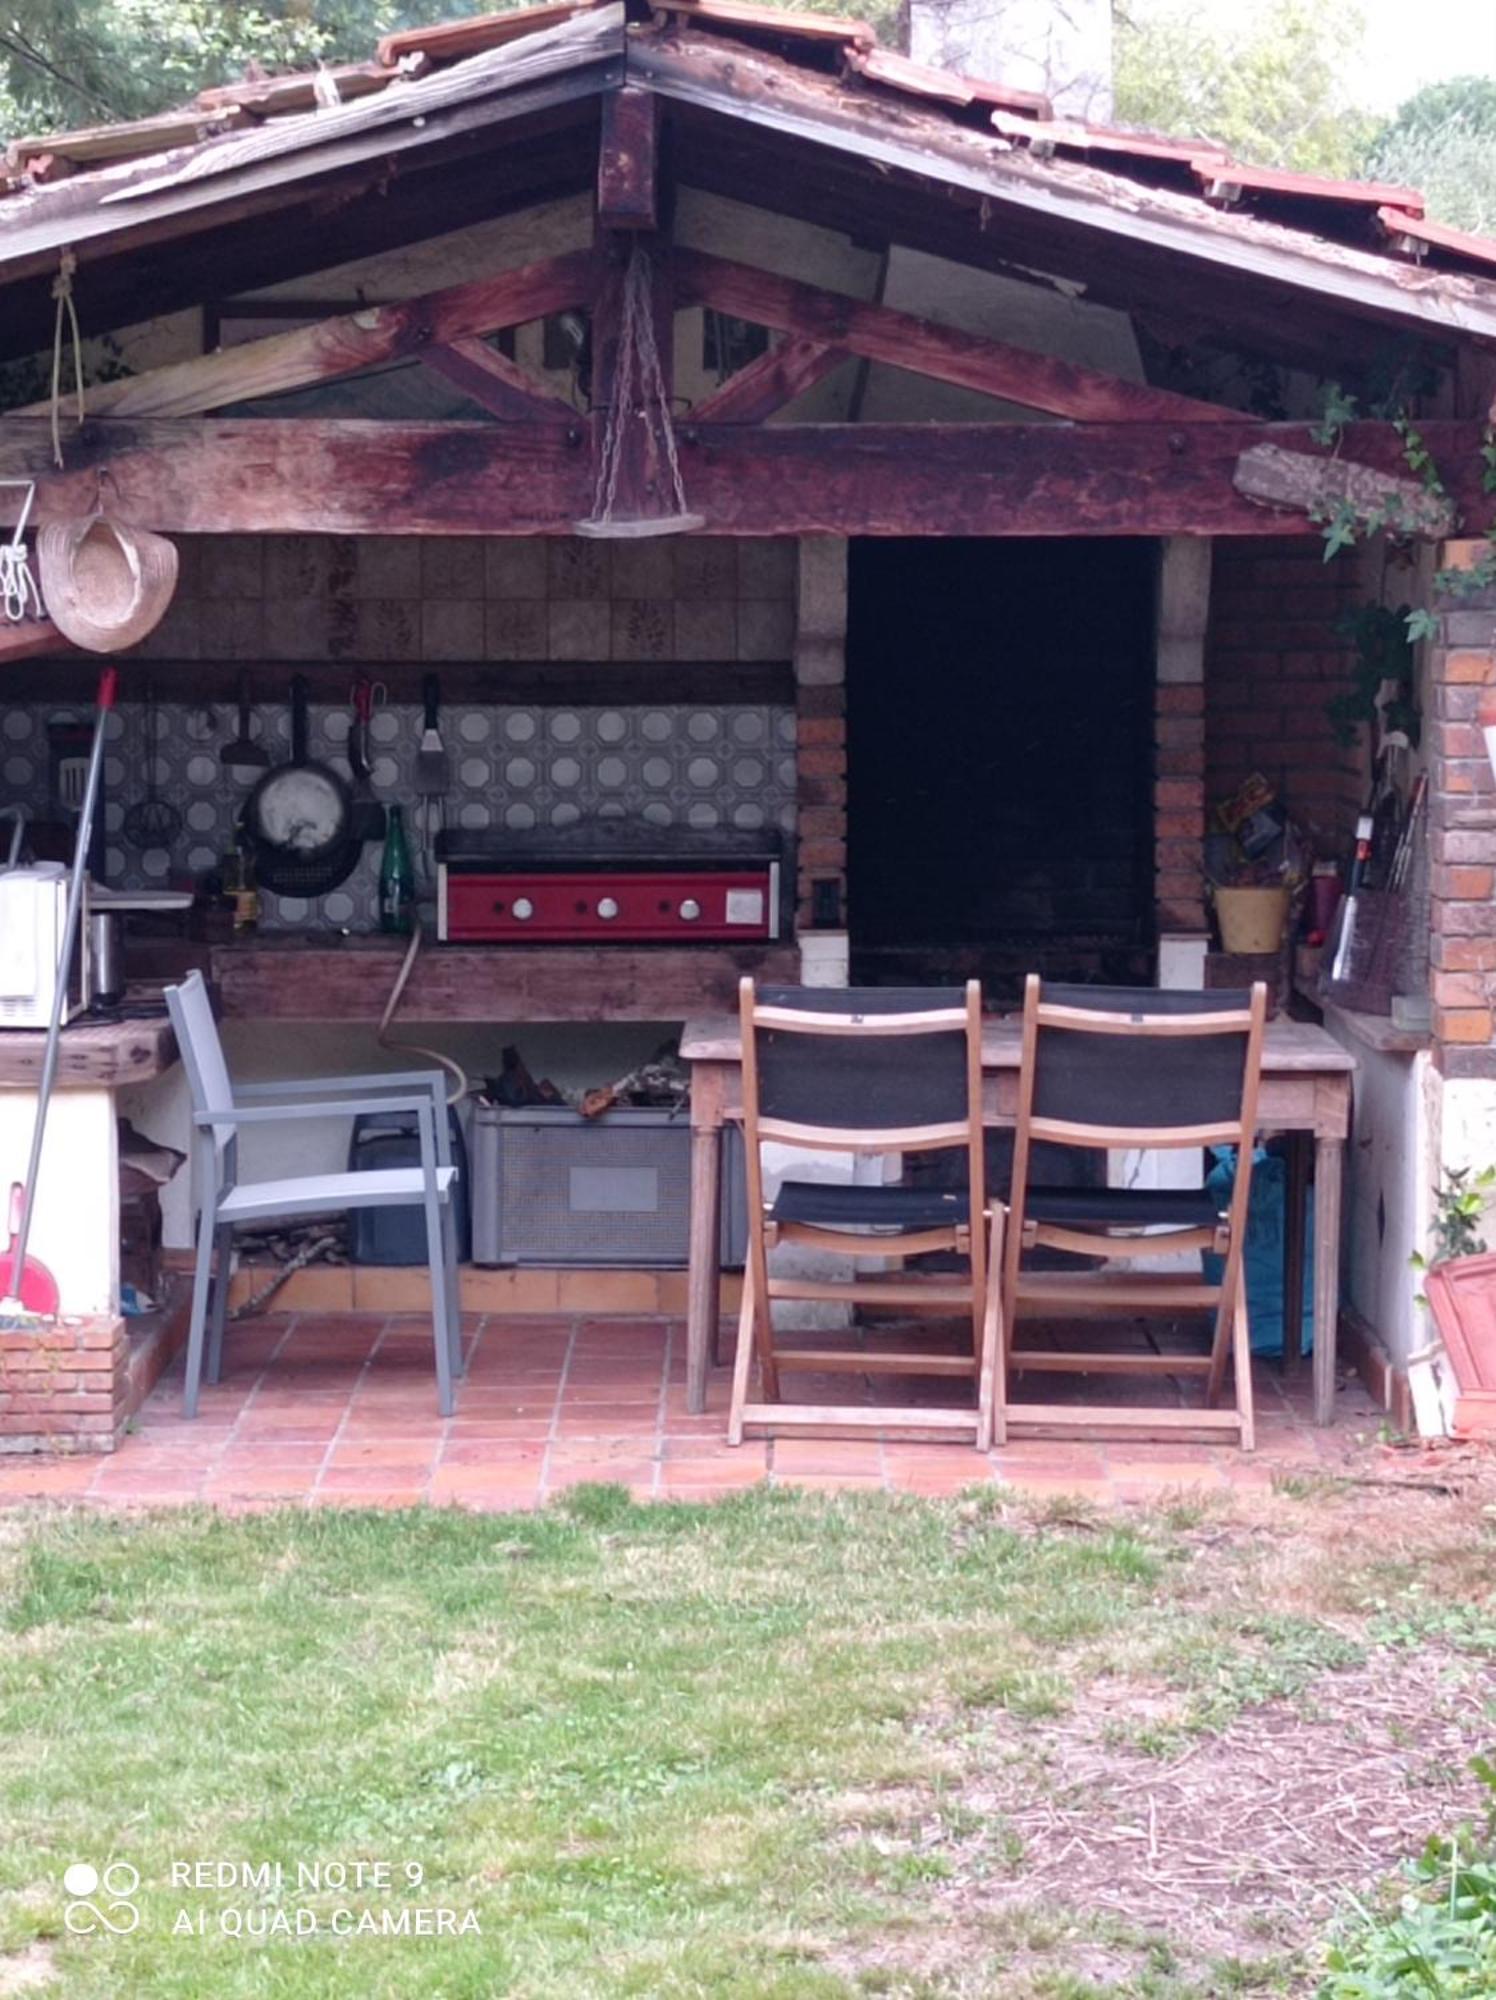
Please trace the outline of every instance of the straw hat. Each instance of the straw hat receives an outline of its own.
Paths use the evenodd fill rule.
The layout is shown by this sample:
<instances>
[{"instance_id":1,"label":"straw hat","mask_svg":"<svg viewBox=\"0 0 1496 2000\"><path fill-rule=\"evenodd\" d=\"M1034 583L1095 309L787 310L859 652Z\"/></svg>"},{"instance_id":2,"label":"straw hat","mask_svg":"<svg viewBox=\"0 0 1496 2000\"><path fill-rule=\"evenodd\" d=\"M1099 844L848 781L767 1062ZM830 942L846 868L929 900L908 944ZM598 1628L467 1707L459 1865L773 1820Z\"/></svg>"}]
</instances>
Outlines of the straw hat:
<instances>
[{"instance_id":1,"label":"straw hat","mask_svg":"<svg viewBox=\"0 0 1496 2000\"><path fill-rule=\"evenodd\" d=\"M75 644L90 651L110 653L125 650L147 635L160 622L174 595L178 571L178 552L169 539L125 525L99 513L80 520L44 523L37 532L37 553L41 591L47 612L58 629Z\"/></svg>"}]
</instances>

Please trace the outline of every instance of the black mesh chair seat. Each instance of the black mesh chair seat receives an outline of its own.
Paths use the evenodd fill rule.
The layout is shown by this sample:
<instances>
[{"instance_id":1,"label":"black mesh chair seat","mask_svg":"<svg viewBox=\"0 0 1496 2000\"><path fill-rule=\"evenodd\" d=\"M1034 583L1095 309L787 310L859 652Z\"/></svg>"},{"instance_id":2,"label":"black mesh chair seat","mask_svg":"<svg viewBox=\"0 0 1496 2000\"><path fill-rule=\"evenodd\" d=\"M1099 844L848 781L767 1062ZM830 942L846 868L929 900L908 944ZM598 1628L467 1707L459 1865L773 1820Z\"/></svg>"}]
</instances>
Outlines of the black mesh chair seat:
<instances>
[{"instance_id":1,"label":"black mesh chair seat","mask_svg":"<svg viewBox=\"0 0 1496 2000\"><path fill-rule=\"evenodd\" d=\"M1206 1190L1122 1189L1103 1187L1045 1187L1029 1185L1024 1208L1027 1217L1037 1222L1081 1228L1114 1228L1138 1230L1153 1227L1213 1228L1222 1220L1219 1205Z\"/></svg>"},{"instance_id":2,"label":"black mesh chair seat","mask_svg":"<svg viewBox=\"0 0 1496 2000\"><path fill-rule=\"evenodd\" d=\"M782 1183L772 1207L772 1219L779 1223L796 1223L837 1229L870 1228L909 1231L952 1226L967 1221L970 1206L966 1190L875 1185L864 1186L789 1180Z\"/></svg>"}]
</instances>

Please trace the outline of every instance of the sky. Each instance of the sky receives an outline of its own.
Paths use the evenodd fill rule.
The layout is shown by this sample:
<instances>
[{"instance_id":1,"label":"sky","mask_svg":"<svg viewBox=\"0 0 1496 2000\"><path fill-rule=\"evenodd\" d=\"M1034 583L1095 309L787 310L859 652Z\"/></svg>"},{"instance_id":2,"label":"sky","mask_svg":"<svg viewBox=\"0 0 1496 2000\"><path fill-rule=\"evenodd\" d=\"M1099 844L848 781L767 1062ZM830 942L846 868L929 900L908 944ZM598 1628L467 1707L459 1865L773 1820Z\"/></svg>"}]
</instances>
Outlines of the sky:
<instances>
[{"instance_id":1,"label":"sky","mask_svg":"<svg viewBox=\"0 0 1496 2000\"><path fill-rule=\"evenodd\" d=\"M1424 84L1461 75L1481 74L1496 77L1496 0L1358 0L1365 25L1364 56L1349 78L1355 96L1370 109L1390 111ZM1238 0L1211 0L1212 6L1228 14L1240 12Z\"/></svg>"}]
</instances>

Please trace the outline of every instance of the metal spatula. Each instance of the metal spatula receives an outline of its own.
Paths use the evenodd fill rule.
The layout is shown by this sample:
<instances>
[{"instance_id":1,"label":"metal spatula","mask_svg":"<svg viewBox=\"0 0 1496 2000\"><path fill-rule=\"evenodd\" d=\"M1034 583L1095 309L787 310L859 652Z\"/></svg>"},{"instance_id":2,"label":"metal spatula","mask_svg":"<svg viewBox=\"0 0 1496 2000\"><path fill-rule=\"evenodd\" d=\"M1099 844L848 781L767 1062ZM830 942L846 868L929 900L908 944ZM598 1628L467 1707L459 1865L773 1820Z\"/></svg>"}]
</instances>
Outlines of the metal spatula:
<instances>
[{"instance_id":1,"label":"metal spatula","mask_svg":"<svg viewBox=\"0 0 1496 2000\"><path fill-rule=\"evenodd\" d=\"M248 673L241 673L237 688L238 736L220 751L220 763L229 770L256 772L269 768L268 751L252 738L250 731L251 705L251 690Z\"/></svg>"},{"instance_id":2,"label":"metal spatula","mask_svg":"<svg viewBox=\"0 0 1496 2000\"><path fill-rule=\"evenodd\" d=\"M424 726L415 761L412 783L414 794L424 798L444 796L450 790L451 776L450 757L441 737L439 726L440 685L436 674L427 674L423 682Z\"/></svg>"}]
</instances>

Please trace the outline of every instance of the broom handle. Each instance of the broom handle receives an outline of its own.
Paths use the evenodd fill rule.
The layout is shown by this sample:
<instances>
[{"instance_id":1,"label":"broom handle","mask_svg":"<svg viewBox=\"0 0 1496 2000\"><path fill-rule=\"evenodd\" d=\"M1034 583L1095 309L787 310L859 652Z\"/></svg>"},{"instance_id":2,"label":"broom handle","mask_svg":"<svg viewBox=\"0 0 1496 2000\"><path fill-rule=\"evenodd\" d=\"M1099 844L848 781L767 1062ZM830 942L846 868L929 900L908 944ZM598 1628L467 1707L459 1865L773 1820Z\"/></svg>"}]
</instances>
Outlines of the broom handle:
<instances>
[{"instance_id":1,"label":"broom handle","mask_svg":"<svg viewBox=\"0 0 1496 2000\"><path fill-rule=\"evenodd\" d=\"M77 939L88 856L102 768L106 726L117 697L118 669L111 665L101 672L96 701L96 718L70 876L62 943L43 1058L21 1216L12 1248L9 1296L19 1299L49 1105L59 1059L62 1018L67 999L70 968Z\"/></svg>"}]
</instances>

